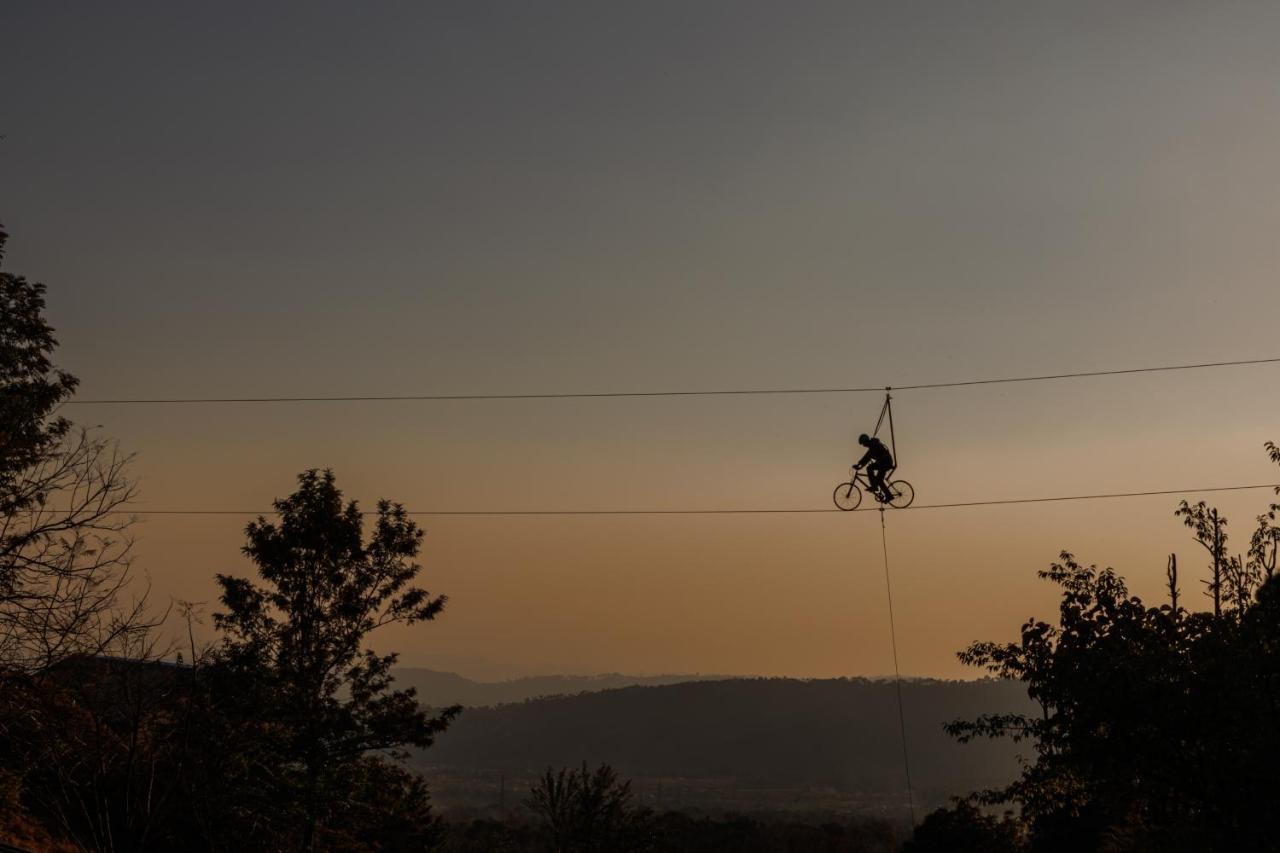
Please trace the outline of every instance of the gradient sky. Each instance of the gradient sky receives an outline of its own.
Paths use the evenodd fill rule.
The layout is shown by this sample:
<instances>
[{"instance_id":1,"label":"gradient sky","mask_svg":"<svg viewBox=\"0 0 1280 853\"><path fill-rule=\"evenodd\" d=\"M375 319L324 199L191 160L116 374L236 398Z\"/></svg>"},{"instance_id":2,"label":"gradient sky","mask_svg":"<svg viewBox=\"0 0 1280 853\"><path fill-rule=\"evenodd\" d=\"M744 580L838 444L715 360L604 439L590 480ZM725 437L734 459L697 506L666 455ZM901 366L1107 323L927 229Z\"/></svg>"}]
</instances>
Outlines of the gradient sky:
<instances>
[{"instance_id":1,"label":"gradient sky","mask_svg":"<svg viewBox=\"0 0 1280 853\"><path fill-rule=\"evenodd\" d=\"M62 364L82 378L82 397L482 393L877 385L1277 356L1280 307L1280 4L1224 3L483 3L6 3L0 14L0 216L12 236L7 268L47 282ZM143 507L263 509L306 467L330 465L353 498L391 497L414 509L824 507L881 404L875 395L506 402L73 407L134 451ZM848 515L430 520L423 556L427 586L453 599L440 622L383 636L407 661L485 677L554 670L826 675L883 674L892 669L877 516ZM902 468L923 503L1275 481L1260 445L1280 438L1280 368L1272 366L899 394L895 405ZM1052 615L1056 597L1034 574L1065 548L1123 571L1139 594L1157 596L1167 553L1178 550L1188 576L1199 555L1172 514L1176 497L897 513L887 518L902 669L916 675L965 676L953 653L973 639L1011 639L1026 617ZM242 518L153 516L138 526L139 561L156 598L214 599L213 572L244 572ZM1219 496L1239 545L1268 493Z\"/></svg>"}]
</instances>

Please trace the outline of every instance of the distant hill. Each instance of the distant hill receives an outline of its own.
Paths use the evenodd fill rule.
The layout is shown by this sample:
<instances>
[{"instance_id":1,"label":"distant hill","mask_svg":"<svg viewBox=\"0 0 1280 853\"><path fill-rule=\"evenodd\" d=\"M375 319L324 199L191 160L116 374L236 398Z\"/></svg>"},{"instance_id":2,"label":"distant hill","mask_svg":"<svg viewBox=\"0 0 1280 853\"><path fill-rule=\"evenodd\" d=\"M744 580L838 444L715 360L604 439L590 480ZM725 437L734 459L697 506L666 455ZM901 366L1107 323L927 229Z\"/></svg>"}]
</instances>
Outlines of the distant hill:
<instances>
[{"instance_id":1,"label":"distant hill","mask_svg":"<svg viewBox=\"0 0 1280 853\"><path fill-rule=\"evenodd\" d=\"M492 707L470 707L428 752L418 755L417 764L437 779L472 780L502 774L510 791L514 779L529 779L548 766L609 763L629 777L652 780L680 780L685 789L766 790L771 800L794 800L801 805L817 788L837 792L836 800L900 802L904 781L897 706L893 682L861 679L731 679L656 686L631 687ZM988 713L1033 710L1023 688L1013 682L913 680L902 685L911 769L919 804L941 803L949 796L1007 782L1017 774L1017 754L1028 747L1002 743L957 744L942 731L943 722ZM667 797L675 797L676 782L667 782ZM447 786L437 782L434 790L448 798Z\"/></svg>"},{"instance_id":2,"label":"distant hill","mask_svg":"<svg viewBox=\"0 0 1280 853\"><path fill-rule=\"evenodd\" d=\"M405 667L394 670L397 688L415 687L420 702L437 707L459 704L466 706L486 706L518 702L540 697L565 696L635 686L659 686L695 681L726 679L724 675L676 675L639 676L614 673L588 676L556 675L529 677L493 682L474 681L451 672L443 672L430 669Z\"/></svg>"}]
</instances>

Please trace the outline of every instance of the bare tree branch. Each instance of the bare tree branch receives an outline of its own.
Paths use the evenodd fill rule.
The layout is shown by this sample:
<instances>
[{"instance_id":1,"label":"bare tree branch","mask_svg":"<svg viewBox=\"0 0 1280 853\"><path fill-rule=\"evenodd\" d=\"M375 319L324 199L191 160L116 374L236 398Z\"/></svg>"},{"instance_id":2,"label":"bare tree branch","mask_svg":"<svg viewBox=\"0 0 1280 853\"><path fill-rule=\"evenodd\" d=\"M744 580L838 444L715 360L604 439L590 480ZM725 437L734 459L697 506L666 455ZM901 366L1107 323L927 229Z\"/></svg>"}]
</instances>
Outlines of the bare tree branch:
<instances>
[{"instance_id":1,"label":"bare tree branch","mask_svg":"<svg viewBox=\"0 0 1280 853\"><path fill-rule=\"evenodd\" d=\"M123 652L133 640L158 623L146 616L146 592L126 600L132 577L132 537L128 534L135 517L120 512L135 497L135 487L125 474L131 457L121 452L116 444L82 429L65 435L42 455L0 500L0 671L36 673L72 656Z\"/></svg>"}]
</instances>

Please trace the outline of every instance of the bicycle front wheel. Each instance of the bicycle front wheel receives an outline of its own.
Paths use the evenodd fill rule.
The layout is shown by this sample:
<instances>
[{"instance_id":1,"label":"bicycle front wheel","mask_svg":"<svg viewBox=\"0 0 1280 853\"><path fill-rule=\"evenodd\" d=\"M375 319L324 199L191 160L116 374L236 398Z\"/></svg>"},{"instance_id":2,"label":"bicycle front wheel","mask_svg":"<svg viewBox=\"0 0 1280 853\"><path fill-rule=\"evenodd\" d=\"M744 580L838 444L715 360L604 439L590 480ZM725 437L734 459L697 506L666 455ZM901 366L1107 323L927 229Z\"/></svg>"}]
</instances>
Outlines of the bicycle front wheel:
<instances>
[{"instance_id":1,"label":"bicycle front wheel","mask_svg":"<svg viewBox=\"0 0 1280 853\"><path fill-rule=\"evenodd\" d=\"M898 480L889 484L888 488L890 496L889 505L895 508L905 508L911 505L914 499L914 490L910 483L904 480Z\"/></svg>"},{"instance_id":2,"label":"bicycle front wheel","mask_svg":"<svg viewBox=\"0 0 1280 853\"><path fill-rule=\"evenodd\" d=\"M837 508L844 511L853 511L860 505L862 498L862 493L855 482L850 481L839 484L833 492L833 500Z\"/></svg>"}]
</instances>

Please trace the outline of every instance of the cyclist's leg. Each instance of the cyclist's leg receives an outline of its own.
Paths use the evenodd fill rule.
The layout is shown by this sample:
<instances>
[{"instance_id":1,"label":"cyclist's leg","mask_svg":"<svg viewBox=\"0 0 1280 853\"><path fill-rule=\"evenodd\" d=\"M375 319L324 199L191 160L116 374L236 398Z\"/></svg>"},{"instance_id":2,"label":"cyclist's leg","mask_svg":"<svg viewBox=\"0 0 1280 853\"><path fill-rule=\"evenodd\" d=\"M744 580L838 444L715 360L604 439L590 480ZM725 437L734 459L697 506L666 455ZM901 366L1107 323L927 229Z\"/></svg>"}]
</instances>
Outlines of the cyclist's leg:
<instances>
[{"instance_id":1,"label":"cyclist's leg","mask_svg":"<svg viewBox=\"0 0 1280 853\"><path fill-rule=\"evenodd\" d=\"M896 469L896 466L887 466L881 474L881 484L883 493L884 493L886 502L890 502L893 498L895 494L890 485L890 479Z\"/></svg>"},{"instance_id":2,"label":"cyclist's leg","mask_svg":"<svg viewBox=\"0 0 1280 853\"><path fill-rule=\"evenodd\" d=\"M887 490L884 480L886 471L883 467L876 465L870 465L867 470L870 488L874 495L881 497L887 496Z\"/></svg>"}]
</instances>

